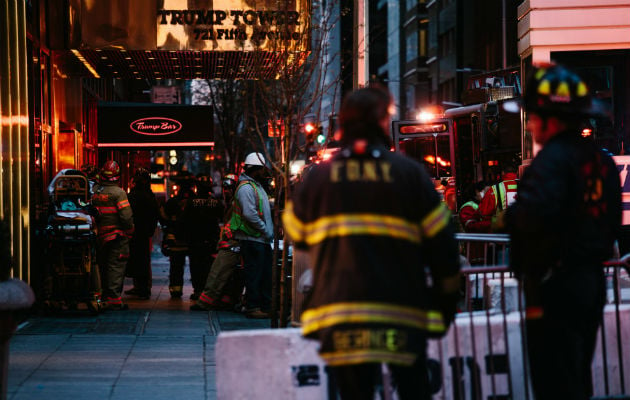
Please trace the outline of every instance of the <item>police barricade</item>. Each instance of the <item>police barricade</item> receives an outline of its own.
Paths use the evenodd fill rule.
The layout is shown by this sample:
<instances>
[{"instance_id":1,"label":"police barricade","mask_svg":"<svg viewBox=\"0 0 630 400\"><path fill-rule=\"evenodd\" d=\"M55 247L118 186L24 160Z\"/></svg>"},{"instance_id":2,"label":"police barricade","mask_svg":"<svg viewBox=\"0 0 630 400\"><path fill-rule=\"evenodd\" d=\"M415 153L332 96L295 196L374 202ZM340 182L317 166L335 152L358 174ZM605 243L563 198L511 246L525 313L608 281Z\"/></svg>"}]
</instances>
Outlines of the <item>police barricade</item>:
<instances>
[{"instance_id":1,"label":"police barricade","mask_svg":"<svg viewBox=\"0 0 630 400\"><path fill-rule=\"evenodd\" d=\"M490 265L463 267L464 290L469 298L461 304L460 310L446 336L438 340L430 340L428 346L428 362L431 390L435 399L473 399L504 398L529 400L534 398L530 385L524 339L524 306L520 288L505 265ZM301 337L299 328L277 330L236 331L219 334L216 347L216 378L218 399L336 399L335 388L328 382L326 366L317 354L318 343ZM627 398L620 396L630 394L630 343L621 339L630 337L630 299L622 292L630 286L627 269L629 256L621 260L607 263L606 269L609 285L609 304L605 305L603 325L598 334L596 350L592 366L595 398ZM488 257L496 257L496 250L506 250L508 244L502 236L475 237L458 235L458 239L465 249L468 243L481 244L488 249ZM475 310L470 306L473 293L483 299L480 309ZM473 275L480 291L470 289ZM396 394L388 392L383 398L396 399Z\"/></svg>"}]
</instances>

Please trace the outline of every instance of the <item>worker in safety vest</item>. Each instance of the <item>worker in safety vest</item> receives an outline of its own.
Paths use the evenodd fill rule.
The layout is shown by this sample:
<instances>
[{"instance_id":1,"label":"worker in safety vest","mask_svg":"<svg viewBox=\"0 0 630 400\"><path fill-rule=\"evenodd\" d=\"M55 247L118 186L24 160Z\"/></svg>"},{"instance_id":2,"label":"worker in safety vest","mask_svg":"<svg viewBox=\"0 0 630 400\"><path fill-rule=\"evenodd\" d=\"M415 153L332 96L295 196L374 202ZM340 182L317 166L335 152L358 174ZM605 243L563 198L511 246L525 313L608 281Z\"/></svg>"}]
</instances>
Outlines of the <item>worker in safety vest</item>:
<instances>
[{"instance_id":1,"label":"worker in safety vest","mask_svg":"<svg viewBox=\"0 0 630 400\"><path fill-rule=\"evenodd\" d=\"M103 166L99 175L100 181L94 188L91 200L93 206L98 210L97 225L98 232L97 239L97 259L101 274L103 293L102 297L104 309L119 310L124 310L128 308L122 301L121 293L123 288L124 278L126 266L129 255L129 243L134 231L132 211L125 191L118 186L120 175L120 167L115 161L109 160Z\"/></svg>"},{"instance_id":2,"label":"worker in safety vest","mask_svg":"<svg viewBox=\"0 0 630 400\"><path fill-rule=\"evenodd\" d=\"M230 226L235 238L239 241L245 270L246 306L246 317L259 319L268 318L271 305L271 281L272 255L271 242L273 238L273 223L269 199L262 185L267 173L265 159L263 153L251 153L246 156L244 171L240 176L234 197Z\"/></svg>"},{"instance_id":3,"label":"worker in safety vest","mask_svg":"<svg viewBox=\"0 0 630 400\"><path fill-rule=\"evenodd\" d=\"M518 181L516 173L517 169L513 164L506 164L503 168L502 181L490 187L486 192L480 204L479 209L482 219L491 227L485 232L492 231L500 231L501 229L497 223L500 214L504 212L515 200L518 186Z\"/></svg>"},{"instance_id":4,"label":"worker in safety vest","mask_svg":"<svg viewBox=\"0 0 630 400\"><path fill-rule=\"evenodd\" d=\"M489 186L483 181L481 181L471 185L467 190L467 197L468 201L462 205L458 214L462 230L467 233L480 233L489 232L490 228L490 224L488 221L484 221L479 210L479 206Z\"/></svg>"}]
</instances>

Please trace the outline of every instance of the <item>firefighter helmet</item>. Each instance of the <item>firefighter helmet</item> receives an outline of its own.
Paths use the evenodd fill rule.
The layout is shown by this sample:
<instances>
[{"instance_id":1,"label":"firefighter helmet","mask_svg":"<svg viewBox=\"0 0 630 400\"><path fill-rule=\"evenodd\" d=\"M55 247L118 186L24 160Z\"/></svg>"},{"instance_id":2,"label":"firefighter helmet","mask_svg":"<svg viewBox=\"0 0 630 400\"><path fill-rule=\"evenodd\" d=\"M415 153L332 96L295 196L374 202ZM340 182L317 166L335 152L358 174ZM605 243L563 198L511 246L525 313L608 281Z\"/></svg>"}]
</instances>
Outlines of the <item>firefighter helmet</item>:
<instances>
[{"instance_id":1,"label":"firefighter helmet","mask_svg":"<svg viewBox=\"0 0 630 400\"><path fill-rule=\"evenodd\" d=\"M226 188L232 188L236 186L238 179L235 174L228 174L226 175L225 175L222 182L222 186Z\"/></svg>"},{"instance_id":2,"label":"firefighter helmet","mask_svg":"<svg viewBox=\"0 0 630 400\"><path fill-rule=\"evenodd\" d=\"M116 182L120 179L120 168L117 162L112 160L107 160L103 166L100 173L100 178L105 181Z\"/></svg>"},{"instance_id":3,"label":"firefighter helmet","mask_svg":"<svg viewBox=\"0 0 630 400\"><path fill-rule=\"evenodd\" d=\"M560 114L570 115L579 114L586 115L595 113L592 96L586 83L574 72L561 65L552 65L536 68L528 80L525 93L525 109L530 112Z\"/></svg>"}]
</instances>

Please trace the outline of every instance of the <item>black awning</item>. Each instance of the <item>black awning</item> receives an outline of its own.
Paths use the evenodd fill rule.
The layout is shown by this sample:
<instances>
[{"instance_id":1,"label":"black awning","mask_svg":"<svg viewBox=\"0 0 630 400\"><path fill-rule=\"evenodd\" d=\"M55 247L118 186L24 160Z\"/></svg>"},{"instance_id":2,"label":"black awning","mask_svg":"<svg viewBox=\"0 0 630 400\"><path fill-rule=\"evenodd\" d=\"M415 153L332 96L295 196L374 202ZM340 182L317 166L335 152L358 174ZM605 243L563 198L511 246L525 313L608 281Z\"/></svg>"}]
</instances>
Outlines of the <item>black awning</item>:
<instances>
[{"instance_id":1,"label":"black awning","mask_svg":"<svg viewBox=\"0 0 630 400\"><path fill-rule=\"evenodd\" d=\"M200 106L142 103L98 103L98 148L159 148L213 146L213 115L211 106Z\"/></svg>"}]
</instances>

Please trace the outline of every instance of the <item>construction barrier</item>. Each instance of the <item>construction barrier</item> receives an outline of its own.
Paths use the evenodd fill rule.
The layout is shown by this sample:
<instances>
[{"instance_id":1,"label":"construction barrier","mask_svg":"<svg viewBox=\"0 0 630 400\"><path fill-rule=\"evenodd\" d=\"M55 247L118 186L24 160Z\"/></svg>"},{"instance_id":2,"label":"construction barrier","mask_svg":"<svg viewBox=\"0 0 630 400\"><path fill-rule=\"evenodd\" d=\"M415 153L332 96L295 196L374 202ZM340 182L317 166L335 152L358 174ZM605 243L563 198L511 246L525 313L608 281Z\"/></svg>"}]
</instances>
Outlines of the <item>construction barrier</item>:
<instances>
[{"instance_id":1,"label":"construction barrier","mask_svg":"<svg viewBox=\"0 0 630 400\"><path fill-rule=\"evenodd\" d=\"M435 400L506 398L528 400L533 399L532 391L527 384L528 374L524 355L520 312L488 315L484 312L459 313L447 335L442 339L429 341L428 352L428 364L430 375L430 384ZM329 387L325 365L317 353L318 342L302 338L298 327L279 330L259 330L226 332L219 335L216 347L216 378L218 399L247 399L304 400L335 399L328 394L334 392L334 388ZM593 376L595 396L622 395L630 383L630 368L622 363L630 359L630 345L618 339L630 336L630 305L620 305L619 314L622 324L617 335L615 305L607 305L605 312L605 330L600 332L593 364ZM622 346L622 354L617 353L618 346Z\"/></svg>"},{"instance_id":2,"label":"construction barrier","mask_svg":"<svg viewBox=\"0 0 630 400\"><path fill-rule=\"evenodd\" d=\"M430 340L428 347L428 367L433 398L446 400L503 398L533 400L523 336L524 328L523 310L524 300L519 283L506 266L509 252L509 239L508 235L458 234L463 263L463 300L459 305L459 312L446 336L439 340ZM240 331L220 334L216 350L218 399L225 399L335 399L335 388L329 385L325 365L317 354L318 342L301 338L299 329ZM595 398L629 398L630 388L630 343L621 339L630 337L630 281L627 258L607 263L605 270L608 281L608 303L605 307L603 325L599 332L592 367ZM295 290L301 294L309 288L307 259L296 253L294 259ZM293 321L297 323L301 312L300 303L293 301ZM385 369L384 382L388 381ZM395 399L395 393L388 399Z\"/></svg>"}]
</instances>

